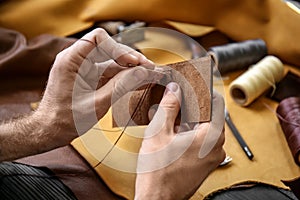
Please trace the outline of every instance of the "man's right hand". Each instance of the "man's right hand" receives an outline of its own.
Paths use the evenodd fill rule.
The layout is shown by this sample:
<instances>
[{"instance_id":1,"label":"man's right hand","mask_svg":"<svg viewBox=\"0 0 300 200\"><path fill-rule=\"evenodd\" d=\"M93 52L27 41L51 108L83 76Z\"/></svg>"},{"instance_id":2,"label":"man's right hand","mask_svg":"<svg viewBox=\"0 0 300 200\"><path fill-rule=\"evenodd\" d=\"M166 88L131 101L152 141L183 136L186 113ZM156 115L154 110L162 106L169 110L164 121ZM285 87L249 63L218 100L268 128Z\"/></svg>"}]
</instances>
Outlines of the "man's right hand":
<instances>
[{"instance_id":1,"label":"man's right hand","mask_svg":"<svg viewBox=\"0 0 300 200\"><path fill-rule=\"evenodd\" d=\"M176 117L180 109L181 97L181 92L179 86L175 83L168 84L163 98L152 120L146 130L143 142L140 150L137 169L136 190L135 199L187 199L196 191L204 180L225 158L225 151L223 150L224 136L224 102L222 97L216 93L213 94L213 103L212 122L197 124L195 127L187 128L188 124L183 124L181 128L174 125ZM177 132L177 130L187 130L184 132Z\"/></svg>"}]
</instances>

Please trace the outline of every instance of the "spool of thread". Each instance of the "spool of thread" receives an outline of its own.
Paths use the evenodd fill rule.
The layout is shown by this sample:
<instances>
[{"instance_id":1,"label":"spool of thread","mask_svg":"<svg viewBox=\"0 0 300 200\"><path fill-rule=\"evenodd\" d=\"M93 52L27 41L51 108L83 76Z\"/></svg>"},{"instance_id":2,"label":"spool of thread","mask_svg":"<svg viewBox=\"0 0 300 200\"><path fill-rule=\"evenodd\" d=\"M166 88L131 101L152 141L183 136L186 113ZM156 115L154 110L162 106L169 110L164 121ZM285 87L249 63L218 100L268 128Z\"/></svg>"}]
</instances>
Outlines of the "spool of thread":
<instances>
[{"instance_id":1,"label":"spool of thread","mask_svg":"<svg viewBox=\"0 0 300 200\"><path fill-rule=\"evenodd\" d=\"M251 65L257 62L267 55L267 47L264 41L260 39L254 40L248 40L241 42L228 44L220 46L211 47L208 52L213 57L215 64L215 72L219 72L221 75L231 71L248 68Z\"/></svg>"},{"instance_id":2,"label":"spool of thread","mask_svg":"<svg viewBox=\"0 0 300 200\"><path fill-rule=\"evenodd\" d=\"M276 110L277 115L280 122L281 127L285 135L285 137L290 149L296 163L296 164L300 166L300 97L290 97L281 101Z\"/></svg>"},{"instance_id":3,"label":"spool of thread","mask_svg":"<svg viewBox=\"0 0 300 200\"><path fill-rule=\"evenodd\" d=\"M236 103L243 106L246 106L253 102L256 98L263 94L265 91L271 87L273 87L273 93L276 88L275 84L283 78L284 74L284 68L282 63L277 57L273 56L267 56L259 62L251 67L244 73L232 82L229 87L231 96Z\"/></svg>"}]
</instances>

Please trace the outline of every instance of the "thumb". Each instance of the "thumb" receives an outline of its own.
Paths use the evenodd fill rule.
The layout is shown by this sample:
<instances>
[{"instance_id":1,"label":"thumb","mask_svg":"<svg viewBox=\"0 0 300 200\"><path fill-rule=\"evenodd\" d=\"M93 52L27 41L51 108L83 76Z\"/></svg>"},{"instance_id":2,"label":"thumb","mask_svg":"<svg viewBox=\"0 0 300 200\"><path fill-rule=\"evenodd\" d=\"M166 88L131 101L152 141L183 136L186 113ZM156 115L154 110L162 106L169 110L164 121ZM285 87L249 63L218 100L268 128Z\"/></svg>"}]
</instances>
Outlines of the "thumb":
<instances>
[{"instance_id":1,"label":"thumb","mask_svg":"<svg viewBox=\"0 0 300 200\"><path fill-rule=\"evenodd\" d=\"M170 126L171 124L173 129L174 125L177 116L180 109L181 102L182 98L181 96L181 92L180 88L178 84L174 82L170 82L166 87L166 89L163 97L161 101L159 106L165 111L166 115L166 120L170 122Z\"/></svg>"},{"instance_id":2,"label":"thumb","mask_svg":"<svg viewBox=\"0 0 300 200\"><path fill-rule=\"evenodd\" d=\"M163 127L167 130L166 133L174 133L174 126L176 118L180 109L181 101L181 92L180 88L178 84L174 82L170 82L166 87L166 89L163 97L159 105L158 109L148 127L148 131L149 129L152 134L158 133Z\"/></svg>"}]
</instances>

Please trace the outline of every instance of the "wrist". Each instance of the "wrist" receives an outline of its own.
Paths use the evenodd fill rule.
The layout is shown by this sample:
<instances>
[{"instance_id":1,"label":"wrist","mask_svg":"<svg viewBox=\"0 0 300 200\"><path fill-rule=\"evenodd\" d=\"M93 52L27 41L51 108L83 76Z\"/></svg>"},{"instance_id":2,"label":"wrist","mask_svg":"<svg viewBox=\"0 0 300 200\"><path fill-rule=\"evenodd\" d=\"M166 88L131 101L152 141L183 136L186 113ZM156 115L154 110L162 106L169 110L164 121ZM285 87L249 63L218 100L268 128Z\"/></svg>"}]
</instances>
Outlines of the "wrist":
<instances>
[{"instance_id":1,"label":"wrist","mask_svg":"<svg viewBox=\"0 0 300 200\"><path fill-rule=\"evenodd\" d=\"M160 199L169 200L173 200L177 198L172 198L172 196L167 194L167 192L165 191L153 191L153 189L150 193L150 191L143 193L137 193L135 196L134 200L162 200Z\"/></svg>"},{"instance_id":2,"label":"wrist","mask_svg":"<svg viewBox=\"0 0 300 200\"><path fill-rule=\"evenodd\" d=\"M38 111L26 116L6 123L0 124L0 161L11 160L17 159L23 157L41 153L51 150L58 147L63 146L69 143L70 139L69 137L65 137L58 126L53 123L55 117L52 113L46 116Z\"/></svg>"},{"instance_id":3,"label":"wrist","mask_svg":"<svg viewBox=\"0 0 300 200\"><path fill-rule=\"evenodd\" d=\"M147 174L139 174L136 181L135 198L133 199L138 200L150 200L148 199L155 200L160 200L162 199L167 200L171 200L176 199L173 195L172 191L168 190L171 188L165 188L163 183L157 182L156 180L158 179L153 179L153 175L152 177L147 177Z\"/></svg>"},{"instance_id":4,"label":"wrist","mask_svg":"<svg viewBox=\"0 0 300 200\"><path fill-rule=\"evenodd\" d=\"M38 125L39 125L39 130L45 139L46 137L51 143L52 148L55 148L67 145L68 144L74 139L75 139L77 135L75 129L71 124L69 119L66 115L68 112L63 109L57 109L53 108L49 109L45 109L41 106L32 114L31 119L31 121Z\"/></svg>"}]
</instances>

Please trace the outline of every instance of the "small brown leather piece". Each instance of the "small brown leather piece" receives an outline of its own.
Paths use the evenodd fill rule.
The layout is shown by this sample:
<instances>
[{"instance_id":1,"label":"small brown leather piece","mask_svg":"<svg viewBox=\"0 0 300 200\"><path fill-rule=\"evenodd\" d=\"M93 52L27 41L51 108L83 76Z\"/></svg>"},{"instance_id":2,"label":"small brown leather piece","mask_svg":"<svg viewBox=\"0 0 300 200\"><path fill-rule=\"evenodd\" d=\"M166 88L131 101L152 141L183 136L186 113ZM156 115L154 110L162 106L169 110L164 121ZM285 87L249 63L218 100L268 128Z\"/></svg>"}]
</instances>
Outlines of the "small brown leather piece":
<instances>
[{"instance_id":1,"label":"small brown leather piece","mask_svg":"<svg viewBox=\"0 0 300 200\"><path fill-rule=\"evenodd\" d=\"M123 97L112 106L113 124L114 127L119 126L146 125L149 123L148 112L151 107L159 103L162 98L166 85L170 82L175 82L179 84L182 92L182 101L180 114L177 118L178 121L190 123L193 122L206 122L211 120L211 91L212 87L211 80L211 72L212 61L210 56L207 56L191 60L166 65L162 67L166 75L160 82L149 89L140 105L138 104L143 95L145 89L131 92L131 93ZM135 116L132 115L136 109ZM130 117L132 118L129 124ZM123 113L130 113L127 115Z\"/></svg>"}]
</instances>

